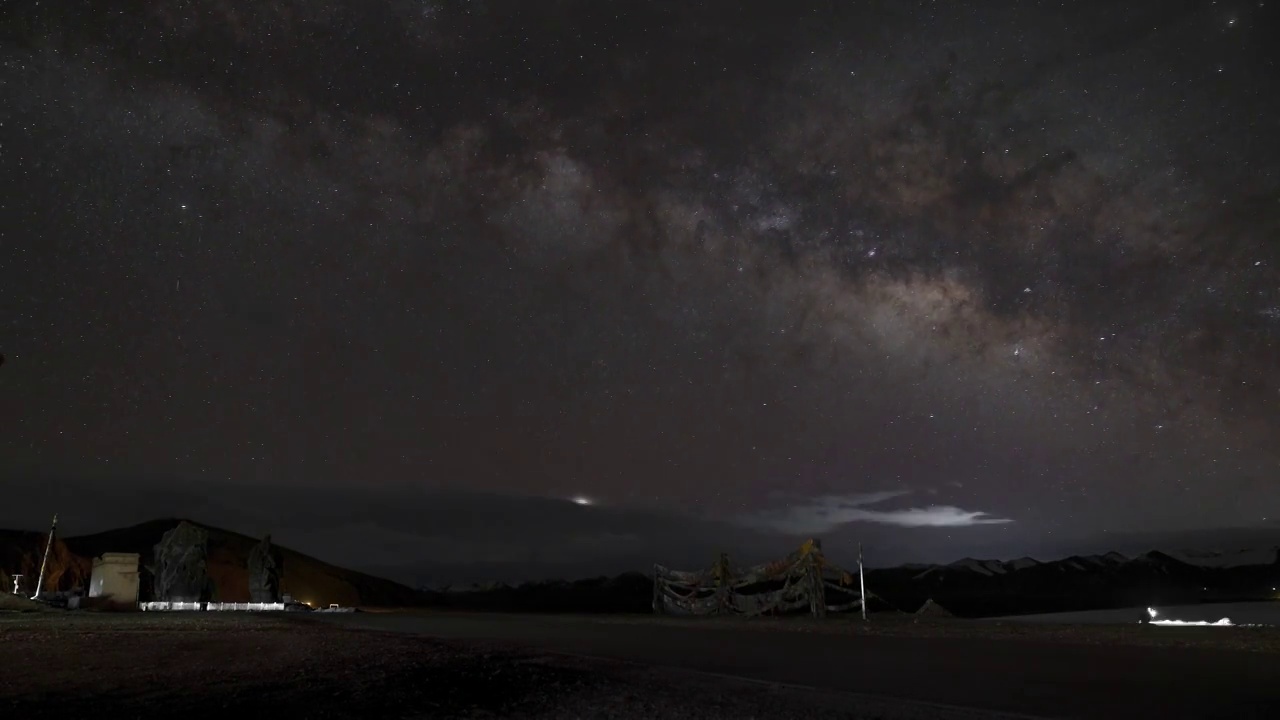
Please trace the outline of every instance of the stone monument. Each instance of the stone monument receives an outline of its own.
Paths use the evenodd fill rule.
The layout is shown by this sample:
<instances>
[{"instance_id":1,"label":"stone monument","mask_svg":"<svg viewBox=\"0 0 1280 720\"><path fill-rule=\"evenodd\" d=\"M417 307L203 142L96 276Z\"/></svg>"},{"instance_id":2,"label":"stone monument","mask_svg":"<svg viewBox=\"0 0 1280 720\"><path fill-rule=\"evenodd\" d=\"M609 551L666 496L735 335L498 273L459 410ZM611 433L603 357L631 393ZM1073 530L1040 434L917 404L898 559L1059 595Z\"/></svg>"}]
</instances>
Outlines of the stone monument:
<instances>
[{"instance_id":1,"label":"stone monument","mask_svg":"<svg viewBox=\"0 0 1280 720\"><path fill-rule=\"evenodd\" d=\"M165 533L160 542L155 546L154 589L157 600L171 602L201 602L207 600L210 584L207 571L208 531L183 520L173 529Z\"/></svg>"},{"instance_id":2,"label":"stone monument","mask_svg":"<svg viewBox=\"0 0 1280 720\"><path fill-rule=\"evenodd\" d=\"M133 553L105 553L93 560L88 596L93 597L105 597L121 603L135 604L139 598L140 555Z\"/></svg>"},{"instance_id":3,"label":"stone monument","mask_svg":"<svg viewBox=\"0 0 1280 720\"><path fill-rule=\"evenodd\" d=\"M281 601L280 586L280 578L282 566L282 558L272 545L269 533L250 552L248 559L248 578L250 602L259 603L276 603Z\"/></svg>"}]
</instances>

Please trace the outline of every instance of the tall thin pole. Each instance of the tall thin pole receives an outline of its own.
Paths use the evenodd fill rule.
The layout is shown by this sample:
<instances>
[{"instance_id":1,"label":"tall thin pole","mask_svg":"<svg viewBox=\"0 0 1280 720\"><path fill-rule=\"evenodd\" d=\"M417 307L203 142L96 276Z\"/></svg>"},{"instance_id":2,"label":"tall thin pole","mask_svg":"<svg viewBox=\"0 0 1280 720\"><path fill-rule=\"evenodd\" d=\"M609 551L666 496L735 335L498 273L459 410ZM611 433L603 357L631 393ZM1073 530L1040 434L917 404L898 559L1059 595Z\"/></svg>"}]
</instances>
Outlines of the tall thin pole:
<instances>
[{"instance_id":1,"label":"tall thin pole","mask_svg":"<svg viewBox=\"0 0 1280 720\"><path fill-rule=\"evenodd\" d=\"M859 543L858 555L859 575L860 586L861 606L862 619L866 622L867 616L867 598L865 588L865 581L863 569L863 559L862 544Z\"/></svg>"},{"instance_id":2,"label":"tall thin pole","mask_svg":"<svg viewBox=\"0 0 1280 720\"><path fill-rule=\"evenodd\" d=\"M652 609L654 614L663 614L662 576L657 564L655 562L653 573L653 582Z\"/></svg>"},{"instance_id":3,"label":"tall thin pole","mask_svg":"<svg viewBox=\"0 0 1280 720\"><path fill-rule=\"evenodd\" d=\"M45 550L35 592L31 599L36 601L41 593L44 576L56 529L57 519L56 513L53 517L52 524Z\"/></svg>"}]
</instances>

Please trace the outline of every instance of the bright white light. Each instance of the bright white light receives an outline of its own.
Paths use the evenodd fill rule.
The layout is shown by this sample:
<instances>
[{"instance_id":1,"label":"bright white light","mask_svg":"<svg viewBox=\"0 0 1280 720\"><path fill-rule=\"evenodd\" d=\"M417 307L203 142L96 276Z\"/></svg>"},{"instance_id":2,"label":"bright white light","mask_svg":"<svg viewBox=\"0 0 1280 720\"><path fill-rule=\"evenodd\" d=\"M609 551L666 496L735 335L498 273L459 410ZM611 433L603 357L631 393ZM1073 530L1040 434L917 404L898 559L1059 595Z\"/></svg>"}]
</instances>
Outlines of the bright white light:
<instances>
[{"instance_id":1,"label":"bright white light","mask_svg":"<svg viewBox=\"0 0 1280 720\"><path fill-rule=\"evenodd\" d=\"M1227 618L1223 618L1215 622L1201 621L1160 620L1151 622L1152 625L1165 626L1200 626L1223 627L1231 627L1235 625Z\"/></svg>"},{"instance_id":2,"label":"bright white light","mask_svg":"<svg viewBox=\"0 0 1280 720\"><path fill-rule=\"evenodd\" d=\"M571 500L576 504L584 506L589 506L593 504L591 499L584 496L579 495L572 498Z\"/></svg>"},{"instance_id":3,"label":"bright white light","mask_svg":"<svg viewBox=\"0 0 1280 720\"><path fill-rule=\"evenodd\" d=\"M1153 608L1148 607L1147 611L1152 619L1156 618L1158 616L1158 612Z\"/></svg>"}]
</instances>

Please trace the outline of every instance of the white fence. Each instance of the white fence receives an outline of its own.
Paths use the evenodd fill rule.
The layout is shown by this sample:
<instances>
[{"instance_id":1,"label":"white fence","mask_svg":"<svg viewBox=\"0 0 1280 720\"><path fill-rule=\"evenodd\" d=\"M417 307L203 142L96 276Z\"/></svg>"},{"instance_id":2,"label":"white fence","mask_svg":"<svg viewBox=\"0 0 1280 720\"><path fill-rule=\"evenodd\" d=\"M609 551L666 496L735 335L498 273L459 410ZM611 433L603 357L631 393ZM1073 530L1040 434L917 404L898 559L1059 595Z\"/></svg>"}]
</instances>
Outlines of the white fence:
<instances>
[{"instance_id":1,"label":"white fence","mask_svg":"<svg viewBox=\"0 0 1280 720\"><path fill-rule=\"evenodd\" d=\"M155 601L151 602L143 602L139 603L140 609L144 611L199 611L203 610L203 603L197 602L182 602Z\"/></svg>"},{"instance_id":2,"label":"white fence","mask_svg":"<svg viewBox=\"0 0 1280 720\"><path fill-rule=\"evenodd\" d=\"M243 612L282 611L286 609L285 603L232 603L210 602L206 603L196 602L143 602L138 604L142 611L199 611L222 612L238 611Z\"/></svg>"},{"instance_id":3,"label":"white fence","mask_svg":"<svg viewBox=\"0 0 1280 720\"><path fill-rule=\"evenodd\" d=\"M690 615L736 614L748 616L785 613L804 610L819 618L829 613L861 609L863 601L859 576L843 570L826 559L818 543L810 540L797 551L778 561L742 569L732 567L725 555L708 570L690 572L673 570L660 565L654 565L653 610L661 614Z\"/></svg>"},{"instance_id":4,"label":"white fence","mask_svg":"<svg viewBox=\"0 0 1280 720\"><path fill-rule=\"evenodd\" d=\"M218 603L210 602L206 604L206 611L248 611L252 612L269 611L285 611L285 603Z\"/></svg>"}]
</instances>

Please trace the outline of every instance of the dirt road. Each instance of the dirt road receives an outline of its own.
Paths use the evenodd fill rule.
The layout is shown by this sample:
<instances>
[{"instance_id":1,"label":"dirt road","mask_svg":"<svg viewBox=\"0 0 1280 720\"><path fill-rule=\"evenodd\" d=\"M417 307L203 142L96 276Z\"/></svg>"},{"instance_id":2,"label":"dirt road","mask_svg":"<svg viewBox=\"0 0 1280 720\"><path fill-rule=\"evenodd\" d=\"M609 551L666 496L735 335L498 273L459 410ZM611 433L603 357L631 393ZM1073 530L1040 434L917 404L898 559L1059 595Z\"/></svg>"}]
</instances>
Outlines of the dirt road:
<instances>
[{"instance_id":1,"label":"dirt road","mask_svg":"<svg viewBox=\"0 0 1280 720\"><path fill-rule=\"evenodd\" d=\"M902 700L1054 718L1280 718L1280 655L1199 647L1121 646L987 637L950 633L942 637L787 631L736 625L724 627L666 622L615 622L604 619L444 613L363 614L316 616L316 621L351 627L493 643L568 654L589 656ZM1236 632L1231 629L1212 629L1208 632Z\"/></svg>"}]
</instances>

